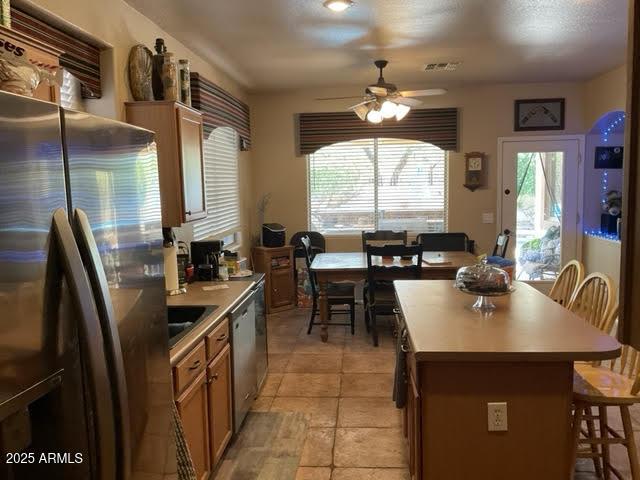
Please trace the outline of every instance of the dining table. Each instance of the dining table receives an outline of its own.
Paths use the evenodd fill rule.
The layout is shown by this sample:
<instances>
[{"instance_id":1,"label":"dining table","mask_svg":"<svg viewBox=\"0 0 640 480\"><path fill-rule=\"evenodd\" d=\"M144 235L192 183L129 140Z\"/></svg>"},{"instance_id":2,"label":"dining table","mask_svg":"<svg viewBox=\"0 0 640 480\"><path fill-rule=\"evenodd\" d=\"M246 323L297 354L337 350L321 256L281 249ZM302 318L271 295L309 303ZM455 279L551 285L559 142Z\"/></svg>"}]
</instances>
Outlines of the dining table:
<instances>
[{"instance_id":1,"label":"dining table","mask_svg":"<svg viewBox=\"0 0 640 480\"><path fill-rule=\"evenodd\" d=\"M363 252L330 252L316 254L311 265L311 271L315 274L319 289L319 303L321 326L321 338L324 343L328 341L329 308L327 294L327 285L333 282L357 282L365 280L367 276L367 254ZM477 257L470 252L462 251L453 251L443 252L423 252L421 279L446 280L454 280L459 268L477 263ZM372 257L372 263L387 266L401 266L416 260L408 260L397 257L390 258Z\"/></svg>"}]
</instances>

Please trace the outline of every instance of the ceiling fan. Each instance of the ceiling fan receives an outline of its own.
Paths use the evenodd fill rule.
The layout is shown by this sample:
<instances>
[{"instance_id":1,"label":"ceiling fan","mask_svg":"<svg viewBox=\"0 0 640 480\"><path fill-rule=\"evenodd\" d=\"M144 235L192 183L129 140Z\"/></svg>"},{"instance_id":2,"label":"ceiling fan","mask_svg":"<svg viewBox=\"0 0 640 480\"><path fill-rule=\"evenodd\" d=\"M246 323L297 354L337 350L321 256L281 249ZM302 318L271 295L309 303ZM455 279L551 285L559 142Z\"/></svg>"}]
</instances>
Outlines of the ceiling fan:
<instances>
[{"instance_id":1,"label":"ceiling fan","mask_svg":"<svg viewBox=\"0 0 640 480\"><path fill-rule=\"evenodd\" d=\"M389 119L395 117L397 121L401 120L408 114L412 107L420 106L422 102L413 97L431 96L444 94L448 91L444 89L434 89L403 91L399 91L395 84L387 83L383 76L383 69L388 65L388 61L384 60L377 60L373 63L379 70L379 77L376 83L366 87L363 101L347 108L356 113L361 120L366 120L372 123L380 123L385 119ZM331 100L355 98L362 98L360 97L333 97L331 98L320 98L316 100Z\"/></svg>"}]
</instances>

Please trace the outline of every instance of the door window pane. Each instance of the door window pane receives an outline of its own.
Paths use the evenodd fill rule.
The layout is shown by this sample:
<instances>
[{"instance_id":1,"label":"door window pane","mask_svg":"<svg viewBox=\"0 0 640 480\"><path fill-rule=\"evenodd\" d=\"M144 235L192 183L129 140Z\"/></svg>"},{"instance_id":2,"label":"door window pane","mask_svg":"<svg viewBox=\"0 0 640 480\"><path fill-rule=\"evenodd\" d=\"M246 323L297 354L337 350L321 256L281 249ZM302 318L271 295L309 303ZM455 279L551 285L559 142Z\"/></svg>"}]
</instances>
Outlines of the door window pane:
<instances>
[{"instance_id":1,"label":"door window pane","mask_svg":"<svg viewBox=\"0 0 640 480\"><path fill-rule=\"evenodd\" d=\"M516 184L517 188L516 231L516 279L521 280L554 280L560 271L561 263L562 209L564 152L519 152L517 156Z\"/></svg>"}]
</instances>

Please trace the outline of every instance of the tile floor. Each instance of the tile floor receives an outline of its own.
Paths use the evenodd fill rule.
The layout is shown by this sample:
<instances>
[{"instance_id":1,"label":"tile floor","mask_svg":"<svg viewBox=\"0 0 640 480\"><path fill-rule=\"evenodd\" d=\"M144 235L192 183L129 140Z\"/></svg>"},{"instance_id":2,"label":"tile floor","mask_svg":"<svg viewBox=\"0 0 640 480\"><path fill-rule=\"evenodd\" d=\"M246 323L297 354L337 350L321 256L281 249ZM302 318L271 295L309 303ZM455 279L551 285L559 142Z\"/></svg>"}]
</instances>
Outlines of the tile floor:
<instances>
[{"instance_id":1,"label":"tile floor","mask_svg":"<svg viewBox=\"0 0 640 480\"><path fill-rule=\"evenodd\" d=\"M348 327L330 326L328 344L320 341L320 328L316 326L311 335L306 335L309 309L297 309L269 316L268 323L270 372L260 394L253 407L253 411L290 412L304 412L309 424L295 480L409 480L406 442L402 435L401 411L396 409L390 397L393 383L394 357L394 343L390 328L381 328L380 348L374 348L364 328L362 317L358 315L355 336L350 335ZM612 446L612 461L626 478L631 478L625 450L619 446ZM596 480L591 460L581 460L577 466L575 480ZM636 441L640 446L640 406L632 411L634 426L637 430ZM619 414L610 408L610 423L618 430L622 430Z\"/></svg>"}]
</instances>

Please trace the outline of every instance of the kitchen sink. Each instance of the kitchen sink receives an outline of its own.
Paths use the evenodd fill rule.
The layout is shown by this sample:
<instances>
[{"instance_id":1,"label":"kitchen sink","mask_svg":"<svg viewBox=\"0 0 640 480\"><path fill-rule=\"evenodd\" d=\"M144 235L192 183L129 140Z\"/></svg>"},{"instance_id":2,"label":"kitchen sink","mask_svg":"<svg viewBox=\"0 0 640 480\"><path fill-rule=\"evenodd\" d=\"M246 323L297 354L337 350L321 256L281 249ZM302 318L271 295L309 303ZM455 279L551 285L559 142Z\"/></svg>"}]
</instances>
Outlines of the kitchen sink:
<instances>
[{"instance_id":1,"label":"kitchen sink","mask_svg":"<svg viewBox=\"0 0 640 480\"><path fill-rule=\"evenodd\" d=\"M170 346L172 346L192 328L198 323L207 317L219 307L215 305L209 306L167 306L167 312L168 328L169 332Z\"/></svg>"}]
</instances>

